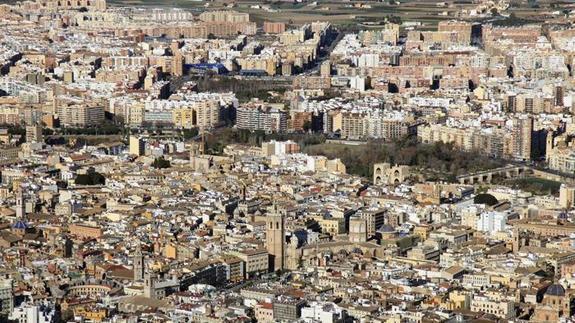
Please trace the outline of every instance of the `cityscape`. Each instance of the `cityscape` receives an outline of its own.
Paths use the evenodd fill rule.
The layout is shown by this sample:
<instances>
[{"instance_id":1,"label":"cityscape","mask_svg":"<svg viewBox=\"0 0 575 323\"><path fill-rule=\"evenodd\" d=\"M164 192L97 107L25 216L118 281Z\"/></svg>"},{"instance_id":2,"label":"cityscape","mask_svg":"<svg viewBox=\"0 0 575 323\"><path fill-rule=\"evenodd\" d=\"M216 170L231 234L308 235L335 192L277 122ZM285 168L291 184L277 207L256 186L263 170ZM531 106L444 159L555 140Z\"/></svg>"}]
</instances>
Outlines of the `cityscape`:
<instances>
[{"instance_id":1,"label":"cityscape","mask_svg":"<svg viewBox=\"0 0 575 323\"><path fill-rule=\"evenodd\" d=\"M570 1L522 0L288 0L266 1L244 0L0 0L0 322L28 323L85 322L209 322L394 323L575 322L575 3Z\"/></svg>"}]
</instances>

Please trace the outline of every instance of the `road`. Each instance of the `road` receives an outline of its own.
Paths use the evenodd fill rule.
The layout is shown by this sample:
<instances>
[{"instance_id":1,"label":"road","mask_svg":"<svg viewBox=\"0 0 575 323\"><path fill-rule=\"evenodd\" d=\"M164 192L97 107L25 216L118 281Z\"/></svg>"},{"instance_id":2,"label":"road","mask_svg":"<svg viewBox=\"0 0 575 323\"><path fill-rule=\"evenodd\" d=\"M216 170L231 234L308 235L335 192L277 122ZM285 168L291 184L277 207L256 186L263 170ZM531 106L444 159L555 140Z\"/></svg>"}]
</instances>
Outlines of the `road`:
<instances>
[{"instance_id":1,"label":"road","mask_svg":"<svg viewBox=\"0 0 575 323\"><path fill-rule=\"evenodd\" d=\"M319 73L320 67L321 69L321 64L325 61L330 57L331 53L337 45L345 35L347 33L343 32L339 32L335 39L332 42L328 48L324 50L324 54L317 59L313 67L307 70L303 73L300 75L305 75L305 76Z\"/></svg>"}]
</instances>

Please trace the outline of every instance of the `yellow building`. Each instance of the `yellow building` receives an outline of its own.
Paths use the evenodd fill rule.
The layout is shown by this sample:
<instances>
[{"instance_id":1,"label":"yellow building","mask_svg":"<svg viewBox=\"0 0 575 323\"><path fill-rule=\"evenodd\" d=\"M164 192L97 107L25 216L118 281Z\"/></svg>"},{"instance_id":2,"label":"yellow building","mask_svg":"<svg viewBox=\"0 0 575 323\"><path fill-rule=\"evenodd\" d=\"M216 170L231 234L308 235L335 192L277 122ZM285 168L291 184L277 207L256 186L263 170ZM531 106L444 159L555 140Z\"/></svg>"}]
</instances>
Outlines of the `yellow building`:
<instances>
[{"instance_id":1,"label":"yellow building","mask_svg":"<svg viewBox=\"0 0 575 323\"><path fill-rule=\"evenodd\" d=\"M341 218L329 218L327 219L320 219L318 222L322 229L322 232L331 234L332 235L337 235L345 233L345 219Z\"/></svg>"},{"instance_id":2,"label":"yellow building","mask_svg":"<svg viewBox=\"0 0 575 323\"><path fill-rule=\"evenodd\" d=\"M211 128L217 125L220 121L220 113L221 109L218 100L207 100L205 101L193 102L190 106L175 108L172 112L172 120L175 126L179 128L189 129L197 127Z\"/></svg>"},{"instance_id":3,"label":"yellow building","mask_svg":"<svg viewBox=\"0 0 575 323\"><path fill-rule=\"evenodd\" d=\"M82 306L80 307L75 307L73 311L74 311L74 316L78 316L83 318L83 319L97 322L101 322L102 321L106 318L107 314L107 309L88 306Z\"/></svg>"},{"instance_id":4,"label":"yellow building","mask_svg":"<svg viewBox=\"0 0 575 323\"><path fill-rule=\"evenodd\" d=\"M304 28L297 30L290 30L282 33L279 38L281 43L287 45L291 45L304 42L306 38L306 34Z\"/></svg>"},{"instance_id":5,"label":"yellow building","mask_svg":"<svg viewBox=\"0 0 575 323\"><path fill-rule=\"evenodd\" d=\"M477 295L472 298L471 304L471 312L479 312L483 313L492 314L500 318L505 319L513 318L515 315L515 306L514 302L501 300L492 299L485 296Z\"/></svg>"},{"instance_id":6,"label":"yellow building","mask_svg":"<svg viewBox=\"0 0 575 323\"><path fill-rule=\"evenodd\" d=\"M164 248L164 255L166 258L178 260L184 260L196 258L197 251L194 247L188 246L181 244L170 242Z\"/></svg>"},{"instance_id":7,"label":"yellow building","mask_svg":"<svg viewBox=\"0 0 575 323\"><path fill-rule=\"evenodd\" d=\"M416 226L414 229L414 235L418 236L419 237L421 241L425 241L429 236L430 232L432 231L432 227L431 226L423 225L419 225L421 226Z\"/></svg>"},{"instance_id":8,"label":"yellow building","mask_svg":"<svg viewBox=\"0 0 575 323\"><path fill-rule=\"evenodd\" d=\"M244 250L231 253L236 256L242 260L245 264L245 272L248 279L254 274L267 272L269 267L268 262L268 254L267 250L263 249L255 249L251 250Z\"/></svg>"},{"instance_id":9,"label":"yellow building","mask_svg":"<svg viewBox=\"0 0 575 323\"><path fill-rule=\"evenodd\" d=\"M471 299L470 294L459 290L456 290L449 293L449 300L447 308L449 310L469 310L470 308Z\"/></svg>"},{"instance_id":10,"label":"yellow building","mask_svg":"<svg viewBox=\"0 0 575 323\"><path fill-rule=\"evenodd\" d=\"M328 160L325 156L313 156L314 160L314 170L317 172L325 172L341 174L346 174L346 167L344 163L339 159Z\"/></svg>"},{"instance_id":11,"label":"yellow building","mask_svg":"<svg viewBox=\"0 0 575 323\"><path fill-rule=\"evenodd\" d=\"M134 136L130 136L129 141L129 151L130 155L139 156L143 156L145 153L145 141L140 137Z\"/></svg>"},{"instance_id":12,"label":"yellow building","mask_svg":"<svg viewBox=\"0 0 575 323\"><path fill-rule=\"evenodd\" d=\"M360 113L346 112L341 114L341 138L358 139L364 137L364 115Z\"/></svg>"},{"instance_id":13,"label":"yellow building","mask_svg":"<svg viewBox=\"0 0 575 323\"><path fill-rule=\"evenodd\" d=\"M177 257L177 249L174 243L169 243L165 246L164 251L164 256L167 258L172 259L176 259Z\"/></svg>"},{"instance_id":14,"label":"yellow building","mask_svg":"<svg viewBox=\"0 0 575 323\"><path fill-rule=\"evenodd\" d=\"M242 70L258 70L265 71L268 75L272 76L277 74L277 71L279 63L278 57L274 56L268 56L253 55L245 57L238 58L238 63Z\"/></svg>"}]
</instances>

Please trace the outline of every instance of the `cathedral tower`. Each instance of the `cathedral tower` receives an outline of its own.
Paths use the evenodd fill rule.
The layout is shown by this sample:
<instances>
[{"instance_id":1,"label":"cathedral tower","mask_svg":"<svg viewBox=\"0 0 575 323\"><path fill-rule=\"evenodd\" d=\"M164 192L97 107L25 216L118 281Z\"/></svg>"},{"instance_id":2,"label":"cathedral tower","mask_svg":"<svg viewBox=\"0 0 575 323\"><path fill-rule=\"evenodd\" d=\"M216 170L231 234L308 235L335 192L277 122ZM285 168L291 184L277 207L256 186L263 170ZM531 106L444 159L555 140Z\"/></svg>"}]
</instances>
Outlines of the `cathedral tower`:
<instances>
[{"instance_id":1,"label":"cathedral tower","mask_svg":"<svg viewBox=\"0 0 575 323\"><path fill-rule=\"evenodd\" d=\"M283 214L278 210L277 205L274 204L272 212L266 216L266 246L268 253L270 256L270 271L282 270L284 267L285 241L285 220Z\"/></svg>"}]
</instances>

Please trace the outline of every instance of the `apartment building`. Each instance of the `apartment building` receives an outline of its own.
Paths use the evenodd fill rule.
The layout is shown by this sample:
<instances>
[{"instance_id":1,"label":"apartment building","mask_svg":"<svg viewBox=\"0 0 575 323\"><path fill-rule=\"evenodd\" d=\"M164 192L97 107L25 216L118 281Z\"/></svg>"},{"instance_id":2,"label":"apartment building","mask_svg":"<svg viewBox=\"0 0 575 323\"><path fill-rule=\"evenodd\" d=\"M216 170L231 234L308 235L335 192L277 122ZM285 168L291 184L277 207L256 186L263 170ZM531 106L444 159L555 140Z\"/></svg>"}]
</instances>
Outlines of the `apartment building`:
<instances>
[{"instance_id":1,"label":"apartment building","mask_svg":"<svg viewBox=\"0 0 575 323\"><path fill-rule=\"evenodd\" d=\"M566 173L571 173L575 172L575 150L569 147L570 148L558 148L554 149L552 153L547 155L548 165L550 169L555 170Z\"/></svg>"},{"instance_id":2,"label":"apartment building","mask_svg":"<svg viewBox=\"0 0 575 323\"><path fill-rule=\"evenodd\" d=\"M269 256L266 249L255 249L251 250L242 250L235 252L230 253L234 255L242 260L245 264L245 269L246 277L250 278L258 274L267 272L269 265L268 261Z\"/></svg>"},{"instance_id":3,"label":"apartment building","mask_svg":"<svg viewBox=\"0 0 575 323\"><path fill-rule=\"evenodd\" d=\"M173 122L174 126L180 128L189 129L197 127L204 128L211 128L217 125L221 120L221 107L218 100L205 100L207 101L193 102L188 106L175 108L172 112Z\"/></svg>"},{"instance_id":4,"label":"apartment building","mask_svg":"<svg viewBox=\"0 0 575 323\"><path fill-rule=\"evenodd\" d=\"M34 1L25 1L20 4L20 7L24 10L43 10L47 11L68 10L77 10L83 8L93 11L102 11L106 10L107 6L106 0L69 0L65 1L55 0L38 0Z\"/></svg>"},{"instance_id":5,"label":"apartment building","mask_svg":"<svg viewBox=\"0 0 575 323\"><path fill-rule=\"evenodd\" d=\"M145 154L145 148L146 144L145 140L141 137L135 136L130 136L129 141L129 151L130 155L139 156L141 156Z\"/></svg>"},{"instance_id":6,"label":"apartment building","mask_svg":"<svg viewBox=\"0 0 575 323\"><path fill-rule=\"evenodd\" d=\"M453 143L455 147L469 151L481 151L490 156L499 157L511 158L519 160L531 160L531 149L533 133L533 119L529 118L517 118L513 120L510 128L457 128L438 124L422 126L418 126L417 133L418 139L424 143L442 142L445 143Z\"/></svg>"},{"instance_id":7,"label":"apartment building","mask_svg":"<svg viewBox=\"0 0 575 323\"><path fill-rule=\"evenodd\" d=\"M249 22L250 18L248 13L242 13L234 11L205 11L199 15L199 19L204 22L221 22L238 23L242 23Z\"/></svg>"},{"instance_id":8,"label":"apartment building","mask_svg":"<svg viewBox=\"0 0 575 323\"><path fill-rule=\"evenodd\" d=\"M533 119L529 117L525 118L516 118L512 120L512 131L511 135L512 145L512 152L508 155L510 155L514 158L526 161L531 159L532 140L533 132Z\"/></svg>"},{"instance_id":9,"label":"apartment building","mask_svg":"<svg viewBox=\"0 0 575 323\"><path fill-rule=\"evenodd\" d=\"M410 134L415 134L417 129L412 117L404 114L388 114L381 112L370 113L350 112L341 112L341 138L356 139L378 138L388 140L398 139Z\"/></svg>"},{"instance_id":10,"label":"apartment building","mask_svg":"<svg viewBox=\"0 0 575 323\"><path fill-rule=\"evenodd\" d=\"M305 306L306 302L304 300L296 299L280 299L280 300L273 302L273 314L274 320L279 321L294 321L298 320L301 315L301 309Z\"/></svg>"},{"instance_id":11,"label":"apartment building","mask_svg":"<svg viewBox=\"0 0 575 323\"><path fill-rule=\"evenodd\" d=\"M257 130L263 130L267 132L283 132L287 130L287 113L282 110L283 105L278 106L276 105L267 105L260 103L251 103L246 105L238 107L236 111L236 127L240 129Z\"/></svg>"},{"instance_id":12,"label":"apartment building","mask_svg":"<svg viewBox=\"0 0 575 323\"><path fill-rule=\"evenodd\" d=\"M282 22L270 22L266 21L263 25L263 30L265 33L272 34L280 34L286 31L286 24Z\"/></svg>"},{"instance_id":13,"label":"apartment building","mask_svg":"<svg viewBox=\"0 0 575 323\"><path fill-rule=\"evenodd\" d=\"M72 105L62 104L57 107L57 114L61 124L65 126L80 127L101 125L105 118L105 114L104 107L99 105L72 104Z\"/></svg>"},{"instance_id":14,"label":"apartment building","mask_svg":"<svg viewBox=\"0 0 575 323\"><path fill-rule=\"evenodd\" d=\"M389 23L385 25L384 24L384 28L380 30L369 30L361 31L358 35L360 41L364 44L368 44L389 43L395 45L399 39L399 25L397 24Z\"/></svg>"},{"instance_id":15,"label":"apartment building","mask_svg":"<svg viewBox=\"0 0 575 323\"><path fill-rule=\"evenodd\" d=\"M473 24L469 22L463 21L459 21L452 20L448 21L440 21L438 24L438 32L451 32L457 34L457 42L461 44L465 44L470 45L472 38L472 30Z\"/></svg>"},{"instance_id":16,"label":"apartment building","mask_svg":"<svg viewBox=\"0 0 575 323\"><path fill-rule=\"evenodd\" d=\"M347 112L343 112L342 115L341 137L351 139L359 139L364 137L365 121L365 117L362 113Z\"/></svg>"},{"instance_id":17,"label":"apartment building","mask_svg":"<svg viewBox=\"0 0 575 323\"><path fill-rule=\"evenodd\" d=\"M294 77L293 84L294 89L329 89L331 86L331 79L328 75L327 77L321 76L309 76L301 77L303 76Z\"/></svg>"},{"instance_id":18,"label":"apartment building","mask_svg":"<svg viewBox=\"0 0 575 323\"><path fill-rule=\"evenodd\" d=\"M0 108L0 124L8 124L15 125L20 123L20 109L16 107L12 106L3 106L1 107Z\"/></svg>"},{"instance_id":19,"label":"apartment building","mask_svg":"<svg viewBox=\"0 0 575 323\"><path fill-rule=\"evenodd\" d=\"M257 70L266 72L268 75L272 76L277 74L279 63L278 57L274 55L275 56L263 55L249 55L251 56L242 57L237 59L238 64L242 70Z\"/></svg>"},{"instance_id":20,"label":"apartment building","mask_svg":"<svg viewBox=\"0 0 575 323\"><path fill-rule=\"evenodd\" d=\"M146 68L150 66L149 57L143 56L111 56L105 57L102 61L102 67L123 67L127 66L132 67L146 67Z\"/></svg>"},{"instance_id":21,"label":"apartment building","mask_svg":"<svg viewBox=\"0 0 575 323\"><path fill-rule=\"evenodd\" d=\"M541 26L534 25L516 26L503 26L485 25L482 29L482 35L484 44L489 44L496 41L506 39L513 41L517 43L532 43L536 42L541 33Z\"/></svg>"},{"instance_id":22,"label":"apartment building","mask_svg":"<svg viewBox=\"0 0 575 323\"><path fill-rule=\"evenodd\" d=\"M370 209L361 209L358 213L359 218L366 221L367 229L367 233L368 237L374 236L376 231L384 224L385 218L386 210L382 208L374 208Z\"/></svg>"},{"instance_id":23,"label":"apartment building","mask_svg":"<svg viewBox=\"0 0 575 323\"><path fill-rule=\"evenodd\" d=\"M493 300L485 296L473 296L471 303L471 312L480 312L494 315L500 318L505 319L513 318L515 315L515 306L514 302L510 301Z\"/></svg>"}]
</instances>

